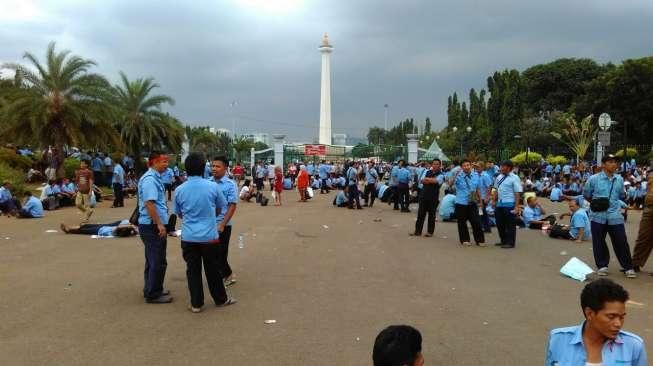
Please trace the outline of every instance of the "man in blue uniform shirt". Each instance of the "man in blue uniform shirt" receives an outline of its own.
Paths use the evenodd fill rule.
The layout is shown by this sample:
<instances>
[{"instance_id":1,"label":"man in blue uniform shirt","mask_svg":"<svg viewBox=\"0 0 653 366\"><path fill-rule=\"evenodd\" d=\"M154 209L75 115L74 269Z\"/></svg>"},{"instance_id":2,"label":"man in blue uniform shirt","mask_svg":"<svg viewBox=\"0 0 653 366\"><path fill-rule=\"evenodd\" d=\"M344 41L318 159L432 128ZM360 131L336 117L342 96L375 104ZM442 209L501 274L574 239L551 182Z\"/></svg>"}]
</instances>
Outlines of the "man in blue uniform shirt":
<instances>
[{"instance_id":1,"label":"man in blue uniform shirt","mask_svg":"<svg viewBox=\"0 0 653 366\"><path fill-rule=\"evenodd\" d=\"M228 261L229 244L232 231L231 219L235 213L238 201L238 196L236 183L227 176L228 162L226 156L220 156L213 159L212 164L213 175L212 180L217 183L219 189L226 203L226 207L222 208L220 214L216 217L216 221L220 237L218 264L226 285L228 286L237 282L232 276L233 273Z\"/></svg>"},{"instance_id":2,"label":"man in blue uniform shirt","mask_svg":"<svg viewBox=\"0 0 653 366\"><path fill-rule=\"evenodd\" d=\"M518 176L512 173L513 168L513 164L509 159L501 164L501 174L496 177L496 181L494 185L496 192L493 203L495 214L497 228L501 241L495 244L505 249L514 248L516 243L516 217L521 215L520 198L522 191L521 181Z\"/></svg>"},{"instance_id":3,"label":"man in blue uniform shirt","mask_svg":"<svg viewBox=\"0 0 653 366\"><path fill-rule=\"evenodd\" d=\"M626 314L626 303L629 298L628 292L621 286L607 279L599 279L587 284L580 295L581 308L585 319L581 325L551 330L546 350L545 366L574 366L601 365L606 366L621 365L644 366L648 365L646 351L643 340L635 334L622 330Z\"/></svg>"},{"instance_id":4,"label":"man in blue uniform shirt","mask_svg":"<svg viewBox=\"0 0 653 366\"><path fill-rule=\"evenodd\" d=\"M358 174L357 170L360 162L353 162L351 166L347 169L348 192L349 196L349 209L354 209L353 203L356 202L356 209L362 209L360 202L360 193L358 187Z\"/></svg>"},{"instance_id":5,"label":"man in blue uniform shirt","mask_svg":"<svg viewBox=\"0 0 653 366\"><path fill-rule=\"evenodd\" d=\"M144 296L147 303L169 303L173 300L168 291L163 289L163 285L167 264L166 256L167 242L167 234L166 225L168 221L168 210L166 203L164 188L161 179L161 174L168 168L168 157L157 151L152 151L148 161L149 169L140 179L138 183L138 205L139 211L138 226L140 236L144 244L145 254L144 289Z\"/></svg>"},{"instance_id":6,"label":"man in blue uniform shirt","mask_svg":"<svg viewBox=\"0 0 653 366\"><path fill-rule=\"evenodd\" d=\"M609 251L605 240L606 234L610 236L613 248L619 262L628 278L637 278L634 268L625 230L624 218L621 212L621 201L624 197L624 185L623 178L615 173L618 167L618 158L613 155L607 155L602 158L603 171L590 177L587 182L583 194L590 203L590 216L594 257L598 275L603 276L608 275Z\"/></svg>"},{"instance_id":7,"label":"man in blue uniform shirt","mask_svg":"<svg viewBox=\"0 0 653 366\"><path fill-rule=\"evenodd\" d=\"M123 189L125 181L125 172L120 162L118 162L114 165L113 170L112 185L114 194L114 198L113 207L124 207L124 194Z\"/></svg>"},{"instance_id":8,"label":"man in blue uniform shirt","mask_svg":"<svg viewBox=\"0 0 653 366\"><path fill-rule=\"evenodd\" d=\"M164 186L164 188L167 193L167 200L171 202L172 196L172 185L173 181L174 173L172 169L168 167L161 175L161 179Z\"/></svg>"},{"instance_id":9,"label":"man in blue uniform shirt","mask_svg":"<svg viewBox=\"0 0 653 366\"><path fill-rule=\"evenodd\" d=\"M374 202L377 194L376 189L376 183L378 182L379 176L376 170L375 163L372 159L368 163L367 167L365 171L365 178L364 199L364 205L366 208L369 204L369 207L373 207Z\"/></svg>"},{"instance_id":10,"label":"man in blue uniform shirt","mask_svg":"<svg viewBox=\"0 0 653 366\"><path fill-rule=\"evenodd\" d=\"M467 220L472 226L474 239L478 246L485 246L485 239L478 213L478 206L480 199L480 193L478 187L478 176L472 172L471 162L466 159L462 161L461 166L456 172L449 183L450 186L454 185L456 190L455 207L455 215L457 219L459 239L462 246L471 246L468 228L467 227Z\"/></svg>"},{"instance_id":11,"label":"man in blue uniform shirt","mask_svg":"<svg viewBox=\"0 0 653 366\"><path fill-rule=\"evenodd\" d=\"M234 299L229 297L225 288L219 265L217 261L219 257L218 251L220 247L219 239L221 226L216 225L216 214L221 213L227 205L225 199L216 183L202 178L205 158L199 153L191 153L186 159L184 164L189 176L188 180L177 188L173 203L174 211L182 220L181 245L184 259L187 265L187 281L191 299L190 310L194 313L200 312L204 304L204 297L202 279L202 264L204 264L204 270L210 294L217 306L226 306L236 303Z\"/></svg>"},{"instance_id":12,"label":"man in blue uniform shirt","mask_svg":"<svg viewBox=\"0 0 653 366\"><path fill-rule=\"evenodd\" d=\"M398 201L401 208L401 212L410 212L409 208L410 199L409 188L409 184L411 177L411 173L409 169L405 166L405 161L400 159L399 163L399 167L396 173Z\"/></svg>"},{"instance_id":13,"label":"man in blue uniform shirt","mask_svg":"<svg viewBox=\"0 0 653 366\"><path fill-rule=\"evenodd\" d=\"M325 162L327 161L322 161L322 162L318 167L318 171L320 182L320 192L323 193L329 193L329 188L326 183L326 181L329 175L330 171L330 166ZM309 176L311 176L312 178L312 176L309 172Z\"/></svg>"},{"instance_id":14,"label":"man in blue uniform shirt","mask_svg":"<svg viewBox=\"0 0 653 366\"><path fill-rule=\"evenodd\" d=\"M26 192L25 195L27 199L22 208L18 212L18 218L39 218L44 217L43 205L40 200L33 196L31 192Z\"/></svg>"},{"instance_id":15,"label":"man in blue uniform shirt","mask_svg":"<svg viewBox=\"0 0 653 366\"><path fill-rule=\"evenodd\" d=\"M486 212L486 208L490 203L489 191L492 185L493 179L493 175L491 175L485 167L483 162L478 162L475 166L477 173L479 177L479 190L481 201L482 210L481 221L482 226L485 233L491 233L491 227L489 217Z\"/></svg>"},{"instance_id":16,"label":"man in blue uniform shirt","mask_svg":"<svg viewBox=\"0 0 653 366\"><path fill-rule=\"evenodd\" d=\"M426 237L430 237L434 234L435 226L436 209L438 205L440 188L443 182L443 177L441 173L441 163L440 159L433 159L430 169L426 171L420 181L423 186L419 196L419 204L416 223L414 232L409 235L414 236L421 236L425 219L428 214L427 231Z\"/></svg>"}]
</instances>

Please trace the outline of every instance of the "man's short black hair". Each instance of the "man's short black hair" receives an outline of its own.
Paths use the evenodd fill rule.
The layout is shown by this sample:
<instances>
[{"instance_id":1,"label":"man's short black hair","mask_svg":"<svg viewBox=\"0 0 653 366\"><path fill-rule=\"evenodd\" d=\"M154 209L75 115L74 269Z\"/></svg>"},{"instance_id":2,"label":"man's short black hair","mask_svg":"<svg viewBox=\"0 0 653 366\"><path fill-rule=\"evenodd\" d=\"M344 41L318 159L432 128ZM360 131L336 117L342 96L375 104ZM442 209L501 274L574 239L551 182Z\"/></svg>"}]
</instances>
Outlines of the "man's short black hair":
<instances>
[{"instance_id":1,"label":"man's short black hair","mask_svg":"<svg viewBox=\"0 0 653 366\"><path fill-rule=\"evenodd\" d=\"M156 150L152 150L154 151L151 151L148 159L150 160L155 159L163 155L165 155L160 151Z\"/></svg>"},{"instance_id":2,"label":"man's short black hair","mask_svg":"<svg viewBox=\"0 0 653 366\"><path fill-rule=\"evenodd\" d=\"M204 156L200 153L195 152L189 154L185 160L184 165L187 172L188 176L203 176L204 171L206 165Z\"/></svg>"},{"instance_id":3,"label":"man's short black hair","mask_svg":"<svg viewBox=\"0 0 653 366\"><path fill-rule=\"evenodd\" d=\"M126 237L131 236L136 234L135 228L126 226L121 226L123 227L117 227L115 231L115 236L120 237Z\"/></svg>"},{"instance_id":4,"label":"man's short black hair","mask_svg":"<svg viewBox=\"0 0 653 366\"><path fill-rule=\"evenodd\" d=\"M83 162L88 166L90 166L90 161L87 159L82 159L81 162Z\"/></svg>"},{"instance_id":5,"label":"man's short black hair","mask_svg":"<svg viewBox=\"0 0 653 366\"><path fill-rule=\"evenodd\" d=\"M28 197L32 196L32 192L28 191L25 191L24 195L27 197Z\"/></svg>"},{"instance_id":6,"label":"man's short black hair","mask_svg":"<svg viewBox=\"0 0 653 366\"><path fill-rule=\"evenodd\" d=\"M603 309L606 302L611 302L616 301L624 303L628 301L629 295L627 291L620 285L606 278L593 281L587 284L582 291L580 298L582 311L583 310L588 307L594 311L597 312Z\"/></svg>"},{"instance_id":7,"label":"man's short black hair","mask_svg":"<svg viewBox=\"0 0 653 366\"><path fill-rule=\"evenodd\" d=\"M510 160L504 160L501 164L501 166L506 166L510 168L513 168L514 166L513 162Z\"/></svg>"},{"instance_id":8,"label":"man's short black hair","mask_svg":"<svg viewBox=\"0 0 653 366\"><path fill-rule=\"evenodd\" d=\"M432 160L431 163L433 163L437 161L438 162L441 164L442 163L440 159L438 158L436 158Z\"/></svg>"},{"instance_id":9,"label":"man's short black hair","mask_svg":"<svg viewBox=\"0 0 653 366\"><path fill-rule=\"evenodd\" d=\"M226 156L222 155L221 155L213 158L213 161L218 161L222 162L227 168L229 165L228 160Z\"/></svg>"},{"instance_id":10,"label":"man's short black hair","mask_svg":"<svg viewBox=\"0 0 653 366\"><path fill-rule=\"evenodd\" d=\"M373 350L373 362L374 366L394 366L413 365L422 349L422 336L418 330L408 325L394 325L386 328L379 333L376 338Z\"/></svg>"},{"instance_id":11,"label":"man's short black hair","mask_svg":"<svg viewBox=\"0 0 653 366\"><path fill-rule=\"evenodd\" d=\"M463 159L460 164L461 165L462 165L467 162L468 163L472 164L470 163L472 162L468 159Z\"/></svg>"}]
</instances>

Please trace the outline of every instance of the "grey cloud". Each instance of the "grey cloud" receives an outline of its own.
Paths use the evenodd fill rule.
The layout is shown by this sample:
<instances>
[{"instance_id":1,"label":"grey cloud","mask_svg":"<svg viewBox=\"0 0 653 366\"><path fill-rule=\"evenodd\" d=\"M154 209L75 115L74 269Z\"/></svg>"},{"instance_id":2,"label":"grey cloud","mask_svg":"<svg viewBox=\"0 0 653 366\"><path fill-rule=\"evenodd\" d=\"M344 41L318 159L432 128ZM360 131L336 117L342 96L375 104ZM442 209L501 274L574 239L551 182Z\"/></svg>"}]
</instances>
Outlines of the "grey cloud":
<instances>
[{"instance_id":1,"label":"grey cloud","mask_svg":"<svg viewBox=\"0 0 653 366\"><path fill-rule=\"evenodd\" d=\"M624 4L606 0L587 2L554 0L546 2L508 0L460 2L402 0L308 1L303 11L291 17L257 14L228 0L206 1L187 2L163 1L139 1L51 3L43 8L46 17L39 21L14 22L0 27L0 61L17 61L26 49L41 55L50 40L58 41L61 47L99 62L99 71L116 81L118 71L123 69L130 77L153 76L162 86L160 92L173 96L178 103L169 110L184 121L231 128L230 101L239 101L235 111L239 131L285 132L293 139L310 139L318 133L320 58L317 48L322 33L328 30L335 48L332 58L334 131L362 137L370 125L383 123L383 103L389 103L391 121L413 116L421 122L427 115L440 127L446 119L446 96L454 91L464 95L471 87L482 88L487 75L497 69L526 67L560 57L591 57L605 63L650 54L653 12L652 2L637 0Z\"/></svg>"}]
</instances>

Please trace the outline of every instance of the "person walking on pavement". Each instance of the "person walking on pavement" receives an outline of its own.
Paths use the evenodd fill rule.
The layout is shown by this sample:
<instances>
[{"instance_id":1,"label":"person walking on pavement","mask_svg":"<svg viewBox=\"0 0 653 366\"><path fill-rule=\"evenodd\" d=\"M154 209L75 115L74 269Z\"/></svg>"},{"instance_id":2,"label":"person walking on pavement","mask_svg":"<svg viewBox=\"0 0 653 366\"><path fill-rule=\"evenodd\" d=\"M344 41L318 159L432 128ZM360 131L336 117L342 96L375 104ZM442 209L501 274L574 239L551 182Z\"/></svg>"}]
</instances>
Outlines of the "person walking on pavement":
<instances>
[{"instance_id":1,"label":"person walking on pavement","mask_svg":"<svg viewBox=\"0 0 653 366\"><path fill-rule=\"evenodd\" d=\"M647 192L644 201L644 205L642 215L640 222L638 235L633 255L633 266L636 273L644 266L648 259L653 248L653 159L649 163L649 170L647 176Z\"/></svg>"},{"instance_id":2,"label":"person walking on pavement","mask_svg":"<svg viewBox=\"0 0 653 366\"><path fill-rule=\"evenodd\" d=\"M145 260L144 283L143 293L147 303L159 304L172 302L173 299L170 294L163 286L167 264L166 256L167 242L167 234L166 225L168 221L168 209L166 203L165 191L160 175L168 168L168 156L157 151L152 151L148 161L149 169L140 179L138 183L138 206L139 212L138 225L140 237L144 244Z\"/></svg>"},{"instance_id":3,"label":"person walking on pavement","mask_svg":"<svg viewBox=\"0 0 653 366\"><path fill-rule=\"evenodd\" d=\"M360 193L358 187L358 170L359 162L356 161L351 164L347 171L348 186L349 194L349 209L354 209L353 204L355 200L357 210L358 209L362 209L360 202Z\"/></svg>"},{"instance_id":4,"label":"person walking on pavement","mask_svg":"<svg viewBox=\"0 0 653 366\"><path fill-rule=\"evenodd\" d=\"M85 216L82 222L86 224L93 213L93 208L90 207L91 201L90 197L94 183L94 174L88 168L88 161L83 159L80 163L80 169L75 172L75 183L77 187L77 192L75 202L76 206Z\"/></svg>"},{"instance_id":5,"label":"person walking on pavement","mask_svg":"<svg viewBox=\"0 0 653 366\"><path fill-rule=\"evenodd\" d=\"M419 182L422 186L419 197L419 205L414 233L409 234L412 236L421 236L425 219L428 214L427 232L426 237L430 237L434 235L435 225L436 211L439 201L439 192L440 188L443 183L443 177L441 173L441 163L440 159L434 159L431 163L431 168L425 171Z\"/></svg>"},{"instance_id":6,"label":"person walking on pavement","mask_svg":"<svg viewBox=\"0 0 653 366\"><path fill-rule=\"evenodd\" d=\"M377 195L376 188L376 184L379 180L379 176L376 170L375 166L375 162L372 160L368 162L367 168L365 172L365 180L366 184L364 190L364 206L367 207L369 202L369 207L372 208Z\"/></svg>"},{"instance_id":7,"label":"person walking on pavement","mask_svg":"<svg viewBox=\"0 0 653 366\"><path fill-rule=\"evenodd\" d=\"M634 270L632 258L625 231L624 218L621 212L621 201L624 197L624 182L622 177L615 173L618 167L619 158L614 155L610 154L602 157L602 171L591 176L586 183L583 195L590 203L590 210L591 232L594 256L598 276L608 276L609 252L605 238L609 234L613 248L619 262L622 267L627 278L636 278L637 276Z\"/></svg>"},{"instance_id":8,"label":"person walking on pavement","mask_svg":"<svg viewBox=\"0 0 653 366\"><path fill-rule=\"evenodd\" d=\"M472 226L474 239L477 245L483 247L485 246L485 239L478 213L478 203L480 200L480 193L478 187L478 176L472 172L471 162L465 158L461 163L461 167L451 179L449 186L454 185L456 190L455 207L455 215L457 219L459 239L462 246L471 246L468 228L467 227L467 220Z\"/></svg>"},{"instance_id":9,"label":"person walking on pavement","mask_svg":"<svg viewBox=\"0 0 653 366\"><path fill-rule=\"evenodd\" d=\"M116 162L113 168L112 186L114 194L114 201L112 207L124 207L124 193L123 189L125 182L125 171L120 162Z\"/></svg>"},{"instance_id":10,"label":"person walking on pavement","mask_svg":"<svg viewBox=\"0 0 653 366\"><path fill-rule=\"evenodd\" d=\"M512 172L514 167L512 161L506 159L500 166L501 173L497 177L494 184L495 193L493 197L492 205L495 210L495 218L500 240L496 245L506 249L514 248L516 244L516 217L521 216L520 198L523 191L519 177Z\"/></svg>"}]
</instances>

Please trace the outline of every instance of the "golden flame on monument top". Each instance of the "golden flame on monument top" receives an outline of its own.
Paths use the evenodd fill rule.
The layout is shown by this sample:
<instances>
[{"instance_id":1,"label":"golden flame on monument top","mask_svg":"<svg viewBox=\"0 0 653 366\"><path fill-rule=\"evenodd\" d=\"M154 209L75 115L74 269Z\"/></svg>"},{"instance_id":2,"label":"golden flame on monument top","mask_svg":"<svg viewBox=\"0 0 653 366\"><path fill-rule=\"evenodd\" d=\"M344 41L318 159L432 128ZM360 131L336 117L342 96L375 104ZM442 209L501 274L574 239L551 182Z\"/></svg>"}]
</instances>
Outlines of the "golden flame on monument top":
<instances>
[{"instance_id":1,"label":"golden flame on monument top","mask_svg":"<svg viewBox=\"0 0 653 366\"><path fill-rule=\"evenodd\" d=\"M327 33L325 33L322 40L321 47L332 47L329 42L329 38Z\"/></svg>"}]
</instances>

